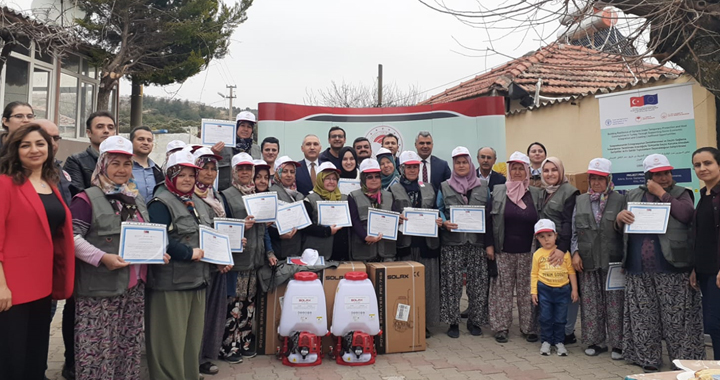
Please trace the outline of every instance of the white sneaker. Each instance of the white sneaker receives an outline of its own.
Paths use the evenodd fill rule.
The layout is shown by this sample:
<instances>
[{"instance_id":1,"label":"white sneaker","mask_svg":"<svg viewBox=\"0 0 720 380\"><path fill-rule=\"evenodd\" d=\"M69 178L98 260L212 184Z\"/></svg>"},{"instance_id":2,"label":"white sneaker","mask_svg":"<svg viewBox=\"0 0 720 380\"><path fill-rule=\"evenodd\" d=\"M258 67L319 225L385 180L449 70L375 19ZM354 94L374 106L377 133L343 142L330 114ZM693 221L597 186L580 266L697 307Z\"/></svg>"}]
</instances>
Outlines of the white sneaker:
<instances>
[{"instance_id":1,"label":"white sneaker","mask_svg":"<svg viewBox=\"0 0 720 380\"><path fill-rule=\"evenodd\" d=\"M564 345L563 343L557 343L555 346L557 351L557 355L560 356L567 356L568 354L567 350Z\"/></svg>"},{"instance_id":2,"label":"white sneaker","mask_svg":"<svg viewBox=\"0 0 720 380\"><path fill-rule=\"evenodd\" d=\"M549 342L548 343L547 341L542 343L540 350L541 355L546 356L550 355L551 346Z\"/></svg>"},{"instance_id":3,"label":"white sneaker","mask_svg":"<svg viewBox=\"0 0 720 380\"><path fill-rule=\"evenodd\" d=\"M623 360L624 358L624 356L622 352L617 352L614 348L611 354L611 359L614 360Z\"/></svg>"}]
</instances>

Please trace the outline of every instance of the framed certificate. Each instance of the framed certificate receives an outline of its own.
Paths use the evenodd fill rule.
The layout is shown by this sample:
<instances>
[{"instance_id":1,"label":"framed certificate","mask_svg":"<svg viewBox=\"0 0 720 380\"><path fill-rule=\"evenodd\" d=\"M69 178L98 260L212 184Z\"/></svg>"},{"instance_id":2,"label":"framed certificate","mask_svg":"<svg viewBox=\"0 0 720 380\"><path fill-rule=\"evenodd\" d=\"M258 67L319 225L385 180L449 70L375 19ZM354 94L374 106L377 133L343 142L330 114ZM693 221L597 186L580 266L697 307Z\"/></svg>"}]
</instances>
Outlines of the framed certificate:
<instances>
[{"instance_id":1,"label":"framed certificate","mask_svg":"<svg viewBox=\"0 0 720 380\"><path fill-rule=\"evenodd\" d=\"M319 225L328 226L336 225L338 227L350 227L352 224L350 217L348 202L346 201L317 201L318 213L318 221Z\"/></svg>"},{"instance_id":2,"label":"framed certificate","mask_svg":"<svg viewBox=\"0 0 720 380\"><path fill-rule=\"evenodd\" d=\"M397 240L399 220L400 220L400 214L396 212L383 210L370 207L368 210L367 232L369 236L378 237L382 232L382 239Z\"/></svg>"},{"instance_id":3,"label":"framed certificate","mask_svg":"<svg viewBox=\"0 0 720 380\"><path fill-rule=\"evenodd\" d=\"M162 224L131 222L122 222L121 227L120 242L118 255L126 261L135 264L164 264L163 258L168 243L167 232L167 226Z\"/></svg>"},{"instance_id":4,"label":"framed certificate","mask_svg":"<svg viewBox=\"0 0 720 380\"><path fill-rule=\"evenodd\" d=\"M204 256L200 261L214 264L227 265L234 265L234 263L230 247L230 238L226 235L221 233L216 230L203 225L201 225L199 229L199 248L204 251Z\"/></svg>"},{"instance_id":5,"label":"framed certificate","mask_svg":"<svg viewBox=\"0 0 720 380\"><path fill-rule=\"evenodd\" d=\"M357 190L361 188L360 179L352 179L340 178L338 182L338 186L342 194L347 195L352 191Z\"/></svg>"},{"instance_id":6,"label":"framed certificate","mask_svg":"<svg viewBox=\"0 0 720 380\"><path fill-rule=\"evenodd\" d=\"M248 195L243 196L243 201L248 215L252 215L255 219L255 222L274 222L277 216L278 204L277 192L266 192L264 193Z\"/></svg>"},{"instance_id":7,"label":"framed certificate","mask_svg":"<svg viewBox=\"0 0 720 380\"><path fill-rule=\"evenodd\" d=\"M665 234L667 229L670 213L671 203L635 202L629 202L627 206L629 211L634 215L634 223L625 225L625 233L644 234Z\"/></svg>"},{"instance_id":8,"label":"framed certificate","mask_svg":"<svg viewBox=\"0 0 720 380\"><path fill-rule=\"evenodd\" d=\"M457 229L451 230L452 232L471 233L486 233L485 216L485 210L484 206L450 206L450 219L451 223L459 225Z\"/></svg>"},{"instance_id":9,"label":"framed certificate","mask_svg":"<svg viewBox=\"0 0 720 380\"><path fill-rule=\"evenodd\" d=\"M438 237L438 227L436 220L439 216L438 210L431 209L411 208L404 208L403 215L406 219L402 225L402 233L405 235L413 236Z\"/></svg>"},{"instance_id":10,"label":"framed certificate","mask_svg":"<svg viewBox=\"0 0 720 380\"><path fill-rule=\"evenodd\" d=\"M278 207L275 223L279 233L281 235L291 232L293 228L297 228L299 230L310 225L311 221L308 214L303 201L297 201L292 203L288 203Z\"/></svg>"},{"instance_id":11,"label":"framed certificate","mask_svg":"<svg viewBox=\"0 0 720 380\"><path fill-rule=\"evenodd\" d=\"M244 236L245 224L244 220L227 218L214 218L214 226L217 231L229 237L230 241L230 246L231 252L239 253L243 252L242 240Z\"/></svg>"},{"instance_id":12,"label":"framed certificate","mask_svg":"<svg viewBox=\"0 0 720 380\"><path fill-rule=\"evenodd\" d=\"M622 270L622 263L617 262L615 263L609 263L608 271L605 288L606 291L625 290L625 282L626 280L624 272Z\"/></svg>"},{"instance_id":13,"label":"framed certificate","mask_svg":"<svg viewBox=\"0 0 720 380\"><path fill-rule=\"evenodd\" d=\"M201 133L202 145L212 146L219 142L224 142L226 146L232 147L236 145L236 124L232 121L209 119L202 119L201 124Z\"/></svg>"}]
</instances>

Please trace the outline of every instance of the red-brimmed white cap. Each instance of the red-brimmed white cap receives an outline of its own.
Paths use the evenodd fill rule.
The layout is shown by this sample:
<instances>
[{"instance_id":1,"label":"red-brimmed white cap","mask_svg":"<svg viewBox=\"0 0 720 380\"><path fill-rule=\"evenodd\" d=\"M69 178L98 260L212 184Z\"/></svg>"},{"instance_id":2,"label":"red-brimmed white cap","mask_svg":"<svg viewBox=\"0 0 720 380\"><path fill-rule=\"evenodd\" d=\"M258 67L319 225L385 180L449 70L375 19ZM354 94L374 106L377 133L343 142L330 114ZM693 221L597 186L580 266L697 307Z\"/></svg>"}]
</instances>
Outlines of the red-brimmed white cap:
<instances>
[{"instance_id":1,"label":"red-brimmed white cap","mask_svg":"<svg viewBox=\"0 0 720 380\"><path fill-rule=\"evenodd\" d=\"M261 159L255 159L253 160L253 164L257 169L262 168L270 169L270 165L265 161Z\"/></svg>"},{"instance_id":2,"label":"red-brimmed white cap","mask_svg":"<svg viewBox=\"0 0 720 380\"><path fill-rule=\"evenodd\" d=\"M517 151L513 152L515 153L512 153L507 161L507 163L514 162L523 163L529 165L530 165L530 161L529 157L525 154L521 152Z\"/></svg>"},{"instance_id":3,"label":"red-brimmed white cap","mask_svg":"<svg viewBox=\"0 0 720 380\"><path fill-rule=\"evenodd\" d=\"M184 149L170 155L167 162L167 169L168 169L174 166L179 165L186 167L190 167L200 169L202 169L195 164L195 159L193 155L189 150Z\"/></svg>"},{"instance_id":4,"label":"red-brimmed white cap","mask_svg":"<svg viewBox=\"0 0 720 380\"><path fill-rule=\"evenodd\" d=\"M361 173L368 173L381 172L379 164L376 160L369 159L366 159L361 162L359 169Z\"/></svg>"},{"instance_id":5,"label":"red-brimmed white cap","mask_svg":"<svg viewBox=\"0 0 720 380\"><path fill-rule=\"evenodd\" d=\"M674 169L670 164L666 156L659 154L651 154L644 159L643 163L644 173L650 172L652 173L672 170Z\"/></svg>"},{"instance_id":6,"label":"red-brimmed white cap","mask_svg":"<svg viewBox=\"0 0 720 380\"><path fill-rule=\"evenodd\" d=\"M300 258L295 258L291 259L292 264L307 266L315 265L318 261L319 255L318 251L310 248L305 249Z\"/></svg>"},{"instance_id":7,"label":"red-brimmed white cap","mask_svg":"<svg viewBox=\"0 0 720 380\"><path fill-rule=\"evenodd\" d=\"M327 171L333 171L340 174L340 170L332 163L328 161L325 162L321 163L318 167L318 172Z\"/></svg>"},{"instance_id":8,"label":"red-brimmed white cap","mask_svg":"<svg viewBox=\"0 0 720 380\"><path fill-rule=\"evenodd\" d=\"M454 148L452 152L452 158L465 155L470 156L470 152L469 151L466 147L461 146L457 146L459 147Z\"/></svg>"},{"instance_id":9,"label":"red-brimmed white cap","mask_svg":"<svg viewBox=\"0 0 720 380\"><path fill-rule=\"evenodd\" d=\"M611 174L611 161L607 159L603 158L596 158L591 160L588 167L587 174L593 174L603 176L607 176Z\"/></svg>"},{"instance_id":10,"label":"red-brimmed white cap","mask_svg":"<svg viewBox=\"0 0 720 380\"><path fill-rule=\"evenodd\" d=\"M535 224L534 228L535 234L536 235L542 232L556 232L555 226L554 222L548 219L541 219Z\"/></svg>"},{"instance_id":11,"label":"red-brimmed white cap","mask_svg":"<svg viewBox=\"0 0 720 380\"><path fill-rule=\"evenodd\" d=\"M236 117L236 123L240 121L248 121L254 123L256 123L256 119L255 115L251 112L247 111L243 111L239 113L238 113Z\"/></svg>"},{"instance_id":12,"label":"red-brimmed white cap","mask_svg":"<svg viewBox=\"0 0 720 380\"><path fill-rule=\"evenodd\" d=\"M133 156L133 147L131 142L127 139L123 137L119 136L110 136L103 141L100 145L99 150L100 154L105 153L123 154Z\"/></svg>"},{"instance_id":13,"label":"red-brimmed white cap","mask_svg":"<svg viewBox=\"0 0 720 380\"><path fill-rule=\"evenodd\" d=\"M180 140L172 140L167 144L166 149L166 153L168 153L172 151L184 148L186 145L186 143Z\"/></svg>"},{"instance_id":14,"label":"red-brimmed white cap","mask_svg":"<svg viewBox=\"0 0 720 380\"><path fill-rule=\"evenodd\" d=\"M418 165L420 164L422 159L420 157L416 152L412 151L404 151L400 154L399 159L399 163L400 165L404 165L408 164L411 165L415 164Z\"/></svg>"},{"instance_id":15,"label":"red-brimmed white cap","mask_svg":"<svg viewBox=\"0 0 720 380\"><path fill-rule=\"evenodd\" d=\"M193 157L194 155L196 162L200 157L207 156L211 156L218 160L221 160L222 158L221 156L214 153L210 148L206 147L202 147L198 149L193 151Z\"/></svg>"},{"instance_id":16,"label":"red-brimmed white cap","mask_svg":"<svg viewBox=\"0 0 720 380\"><path fill-rule=\"evenodd\" d=\"M254 165L253 159L248 153L242 152L233 156L231 161L232 167L234 167L240 165Z\"/></svg>"},{"instance_id":17,"label":"red-brimmed white cap","mask_svg":"<svg viewBox=\"0 0 720 380\"><path fill-rule=\"evenodd\" d=\"M275 169L276 171L283 165L287 163L293 163L296 167L300 167L300 163L293 160L288 156L282 156L275 161Z\"/></svg>"}]
</instances>

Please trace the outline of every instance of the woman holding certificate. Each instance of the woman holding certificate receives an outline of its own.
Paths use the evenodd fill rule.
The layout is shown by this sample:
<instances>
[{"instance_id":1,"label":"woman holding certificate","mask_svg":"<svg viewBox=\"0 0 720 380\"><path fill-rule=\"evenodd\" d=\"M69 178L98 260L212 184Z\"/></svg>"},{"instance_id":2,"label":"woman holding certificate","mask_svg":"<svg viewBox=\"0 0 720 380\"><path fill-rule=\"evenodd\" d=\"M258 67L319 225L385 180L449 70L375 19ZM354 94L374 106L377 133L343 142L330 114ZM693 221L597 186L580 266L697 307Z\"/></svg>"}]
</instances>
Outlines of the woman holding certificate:
<instances>
[{"instance_id":1,"label":"woman holding certificate","mask_svg":"<svg viewBox=\"0 0 720 380\"><path fill-rule=\"evenodd\" d=\"M399 260L417 261L425 265L425 291L426 305L438 305L440 301L440 268L439 259L440 253L438 236L412 236L399 234L397 244L397 255ZM419 182L419 171L421 159L415 151L405 151L400 154L399 161L402 174L399 183L391 186L390 190L394 198L394 209L402 213L406 208L425 209L436 209L436 195L432 185ZM438 307L426 307L426 325L431 326L437 325L440 320L440 312ZM438 227L442 225L442 221L435 210L434 217ZM426 336L430 331L426 329Z\"/></svg>"},{"instance_id":2,"label":"woman holding certificate","mask_svg":"<svg viewBox=\"0 0 720 380\"><path fill-rule=\"evenodd\" d=\"M396 241L382 238L382 233L372 237L368 233L368 213L371 208L392 211L393 198L390 192L381 189L381 170L377 160L367 159L360 164L360 173L361 189L353 191L348 195L348 203L353 232L350 238L351 247L350 251L351 259L359 261L393 261L396 255Z\"/></svg>"},{"instance_id":3,"label":"woman holding certificate","mask_svg":"<svg viewBox=\"0 0 720 380\"><path fill-rule=\"evenodd\" d=\"M436 203L443 221L441 233L441 258L440 277L441 281L440 312L441 320L450 325L446 334L452 338L459 338L460 305L463 283L463 272L467 272L467 291L469 304L468 331L475 336L482 335L481 325L488 323L487 309L488 305L488 275L487 258L494 259L494 237L492 233L491 207L488 187L477 178L475 168L467 148L459 146L452 150L453 169L450 179L441 183L437 196ZM457 232L460 226L452 215L453 207L471 206L457 212L461 214L478 213L473 208L482 208L484 219L473 225L466 224L464 228L484 225L486 232Z\"/></svg>"},{"instance_id":4,"label":"woman holding certificate","mask_svg":"<svg viewBox=\"0 0 720 380\"><path fill-rule=\"evenodd\" d=\"M269 190L276 192L278 197L278 201L292 203L303 200L304 196L297 190L296 183L296 170L301 164L294 161L287 156L283 156L275 161L275 169L274 182ZM275 256L282 260L289 257L302 255L302 234L295 228L290 232L280 235L277 228L269 228L269 233L272 241L273 249Z\"/></svg>"},{"instance_id":5,"label":"woman holding certificate","mask_svg":"<svg viewBox=\"0 0 720 380\"><path fill-rule=\"evenodd\" d=\"M308 214L311 218L313 224L309 226L304 230L305 236L304 249L309 248L317 250L319 254L327 260L343 261L349 259L348 250L348 239L347 230L342 227L322 225L319 224L319 215L318 202L323 201L347 201L347 196L340 193L338 183L340 172L331 162L328 161L323 163L319 166L315 186L305 199L305 206Z\"/></svg>"},{"instance_id":6,"label":"woman holding certificate","mask_svg":"<svg viewBox=\"0 0 720 380\"><path fill-rule=\"evenodd\" d=\"M642 210L655 210L659 212L653 219L666 224L666 233L637 231L639 226L631 228L635 222L635 215L627 209L619 212L616 219L618 229L628 226L624 236L624 251L623 262L626 276L625 289L623 354L626 360L641 366L647 372L657 372L662 364L662 339L667 345L669 360L680 359L696 360L704 359L705 354L700 292L690 286L690 275L694 265L694 257L690 240L690 227L694 211L691 191L676 184L672 176L672 167L665 155L651 154L642 162L647 183L628 192L625 197L628 209L634 206L631 202L659 203L657 207L651 208L647 205L640 205ZM637 223L646 229L657 228L649 223ZM669 214L662 203L670 203Z\"/></svg>"},{"instance_id":7,"label":"woman holding certificate","mask_svg":"<svg viewBox=\"0 0 720 380\"><path fill-rule=\"evenodd\" d=\"M395 159L393 153L388 149L384 148L380 148L376 153L376 157L381 169L381 182L383 190L389 190L390 186L398 183L400 175L398 171L397 171Z\"/></svg>"},{"instance_id":8,"label":"woman holding certificate","mask_svg":"<svg viewBox=\"0 0 720 380\"><path fill-rule=\"evenodd\" d=\"M206 290L210 275L209 264L200 261L205 254L199 247L200 225L212 228L213 209L194 193L199 167L195 165L195 159L189 150L184 149L169 156L165 176L165 182L156 187L154 197L147 206L151 222L166 225L168 234L167 253L172 257L169 265L151 265L146 298L146 340L148 368L152 379L195 379L199 377L199 361L205 316Z\"/></svg>"},{"instance_id":9,"label":"woman holding certificate","mask_svg":"<svg viewBox=\"0 0 720 380\"><path fill-rule=\"evenodd\" d=\"M55 170L51 136L38 125L30 123L19 127L8 135L0 162L0 378L4 380L43 380L47 365L52 299L66 299L72 296L75 267L72 221L70 212L64 203L57 187L59 173Z\"/></svg>"},{"instance_id":10,"label":"woman holding certificate","mask_svg":"<svg viewBox=\"0 0 720 380\"><path fill-rule=\"evenodd\" d=\"M517 302L520 332L536 342L538 329L536 317L536 310L532 302L531 292L532 246L535 224L538 220L542 192L539 188L530 186L530 160L527 155L516 151L507 160L508 178L505 184L495 184L492 196L492 209L493 231L495 247L495 260L497 267L497 276L491 279L489 308L491 328L495 331L495 340L500 343L506 343L512 322L513 306L513 293L517 295Z\"/></svg>"}]
</instances>

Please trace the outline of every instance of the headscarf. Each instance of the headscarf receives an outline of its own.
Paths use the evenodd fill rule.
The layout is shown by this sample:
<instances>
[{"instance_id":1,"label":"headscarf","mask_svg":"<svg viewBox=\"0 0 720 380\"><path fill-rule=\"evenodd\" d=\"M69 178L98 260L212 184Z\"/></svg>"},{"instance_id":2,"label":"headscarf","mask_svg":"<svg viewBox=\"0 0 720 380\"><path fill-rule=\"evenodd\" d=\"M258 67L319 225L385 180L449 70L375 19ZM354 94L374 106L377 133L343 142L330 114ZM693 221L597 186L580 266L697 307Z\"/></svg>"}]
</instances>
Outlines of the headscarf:
<instances>
[{"instance_id":1,"label":"headscarf","mask_svg":"<svg viewBox=\"0 0 720 380\"><path fill-rule=\"evenodd\" d=\"M476 174L476 169L472 161L468 155L468 161L470 169L467 175L463 176L458 175L454 169L454 167L450 178L448 181L449 185L457 192L462 195L464 202L468 202L466 194L474 188L481 185L480 181ZM453 158L454 161L457 157Z\"/></svg>"},{"instance_id":2,"label":"headscarf","mask_svg":"<svg viewBox=\"0 0 720 380\"><path fill-rule=\"evenodd\" d=\"M211 207L215 213L217 217L225 217L225 211L221 202L215 197L215 193L212 185L206 185L196 180L195 190L195 194ZM217 159L211 156L202 156L197 158L195 164L203 169L208 163L215 163L216 167L218 163Z\"/></svg>"},{"instance_id":3,"label":"headscarf","mask_svg":"<svg viewBox=\"0 0 720 380\"><path fill-rule=\"evenodd\" d=\"M346 147L341 148L339 155L341 163L340 167L338 168L341 172L340 174L340 178L344 178L353 179L357 178L358 168L359 164L356 152L352 147ZM354 158L356 163L355 168L351 171L346 171L342 165L342 161L344 157L347 152L350 152Z\"/></svg>"},{"instance_id":4,"label":"headscarf","mask_svg":"<svg viewBox=\"0 0 720 380\"><path fill-rule=\"evenodd\" d=\"M393 173L387 176L381 172L381 180L382 186L381 184L382 189L388 189L395 179L399 179L400 175L397 169L397 166L393 156L389 154L384 154L377 157L378 163L382 166L382 160L387 159L392 163L393 167Z\"/></svg>"},{"instance_id":5,"label":"headscarf","mask_svg":"<svg viewBox=\"0 0 720 380\"><path fill-rule=\"evenodd\" d=\"M252 169L251 179L248 185L241 185L237 172L237 168L241 165L237 165L233 167L231 174L232 174L232 185L243 195L248 195L256 193L255 192L254 177L255 172L254 167L250 165Z\"/></svg>"},{"instance_id":6,"label":"headscarf","mask_svg":"<svg viewBox=\"0 0 720 380\"><path fill-rule=\"evenodd\" d=\"M360 175L361 189L364 194L370 199L373 208L379 208L382 202L381 195L382 191L382 186L373 192L366 186L366 179L367 173L361 173Z\"/></svg>"},{"instance_id":7,"label":"headscarf","mask_svg":"<svg viewBox=\"0 0 720 380\"><path fill-rule=\"evenodd\" d=\"M115 184L107 175L107 167L113 158L124 155L113 153L103 153L98 159L94 172L92 173L91 180L92 185L99 187L103 192L108 200L120 215L122 221L140 221L141 216L137 215L136 198L139 193L135 182L132 175L125 184Z\"/></svg>"},{"instance_id":8,"label":"headscarf","mask_svg":"<svg viewBox=\"0 0 720 380\"><path fill-rule=\"evenodd\" d=\"M178 176L182 170L186 166L179 165L175 165L166 169L166 173L165 180L165 184L168 190L175 195L188 206L194 207L194 203L192 201L192 196L194 192L194 188L186 193L179 190L176 186ZM196 177L197 179L197 169L194 169Z\"/></svg>"},{"instance_id":9,"label":"headscarf","mask_svg":"<svg viewBox=\"0 0 720 380\"><path fill-rule=\"evenodd\" d=\"M525 178L521 181L512 180L510 175L508 175L506 185L507 191L507 195L508 199L522 209L526 209L526 205L522 199L525 194L529 189L530 171L530 166L525 163L519 162L512 162L507 165L509 173L513 164L522 164L524 168L526 173Z\"/></svg>"},{"instance_id":10,"label":"headscarf","mask_svg":"<svg viewBox=\"0 0 720 380\"><path fill-rule=\"evenodd\" d=\"M342 195L338 186L331 192L325 189L324 184L324 179L331 175L339 176L337 172L329 170L324 170L316 175L316 182L313 189L313 192L319 195L322 199L330 201L340 201Z\"/></svg>"},{"instance_id":11,"label":"headscarf","mask_svg":"<svg viewBox=\"0 0 720 380\"><path fill-rule=\"evenodd\" d=\"M545 186L545 190L546 190L548 194L552 194L556 192L562 184L569 182L565 174L564 166L562 162L559 158L555 157L547 157L542 163L540 168L542 170L547 162L554 164L558 168L559 182L555 185L551 185L546 182L543 175L541 179Z\"/></svg>"},{"instance_id":12,"label":"headscarf","mask_svg":"<svg viewBox=\"0 0 720 380\"><path fill-rule=\"evenodd\" d=\"M295 162L288 162L277 168L274 177L274 183L278 184L284 188L291 197L296 198L298 193L296 184L297 176L290 186L286 186L282 183L281 178L282 174L286 167L286 166L291 165L296 168Z\"/></svg>"},{"instance_id":13,"label":"headscarf","mask_svg":"<svg viewBox=\"0 0 720 380\"><path fill-rule=\"evenodd\" d=\"M257 175L261 171L267 171L268 173L268 188L263 191L259 191L257 188L257 185L255 185L255 191L257 192L255 193L261 192L265 192L269 191L269 187L272 185L270 173L270 169L271 168L267 167L258 168L258 166L255 166L255 168L253 178L253 183L255 184Z\"/></svg>"},{"instance_id":14,"label":"headscarf","mask_svg":"<svg viewBox=\"0 0 720 380\"><path fill-rule=\"evenodd\" d=\"M614 189L614 184L612 181L612 176L611 174L606 177L607 179L607 185L606 189L602 192L595 192L590 186L588 193L589 193L591 202L595 202L599 201L599 206L597 211L594 216L596 223L599 223L603 215L606 204L607 199L609 195Z\"/></svg>"},{"instance_id":15,"label":"headscarf","mask_svg":"<svg viewBox=\"0 0 720 380\"><path fill-rule=\"evenodd\" d=\"M405 165L401 165L401 175L399 183L402 185L410 199L410 207L420 208L421 204L420 189L418 181L419 177L414 180L410 180L406 177L405 170Z\"/></svg>"},{"instance_id":16,"label":"headscarf","mask_svg":"<svg viewBox=\"0 0 720 380\"><path fill-rule=\"evenodd\" d=\"M252 135L250 138L243 138L237 137L236 139L236 143L235 150L237 150L232 153L236 154L241 152L245 152L249 153L253 143ZM236 123L236 131L237 133L237 129L240 127L240 123L244 120L238 120Z\"/></svg>"}]
</instances>

